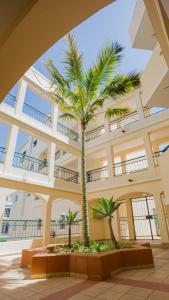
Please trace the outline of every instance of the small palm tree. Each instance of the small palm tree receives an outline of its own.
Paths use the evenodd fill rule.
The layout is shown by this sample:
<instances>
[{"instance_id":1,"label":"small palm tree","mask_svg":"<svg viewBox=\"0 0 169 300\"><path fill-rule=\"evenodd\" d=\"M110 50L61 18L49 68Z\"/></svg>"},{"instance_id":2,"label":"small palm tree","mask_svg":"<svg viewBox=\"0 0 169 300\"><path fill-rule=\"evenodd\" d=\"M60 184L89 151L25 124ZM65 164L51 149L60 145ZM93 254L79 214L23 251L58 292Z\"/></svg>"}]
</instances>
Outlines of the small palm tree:
<instances>
[{"instance_id":1,"label":"small palm tree","mask_svg":"<svg viewBox=\"0 0 169 300\"><path fill-rule=\"evenodd\" d=\"M74 36L69 33L67 40L67 48L65 51L65 58L63 62L65 68L62 75L51 59L47 61L46 67L51 77L52 83L51 93L54 101L59 104L61 112L60 118L65 118L69 120L76 120L81 126L81 172L82 184L83 206L83 223L84 245L89 247L89 233L88 206L86 184L86 166L85 143L85 133L87 125L101 112L109 119L115 116L122 116L128 112L128 108L124 107L111 108L109 105L106 111L102 111L103 106L105 103L110 104L121 96L130 92L140 85L140 75L134 72L126 75L116 73L116 69L120 62L121 61L123 48L118 42L110 43L106 43L106 44L98 56L96 63L86 71L83 66L83 56L79 53L76 45Z\"/></svg>"},{"instance_id":2,"label":"small palm tree","mask_svg":"<svg viewBox=\"0 0 169 300\"><path fill-rule=\"evenodd\" d=\"M72 225L74 224L78 224L81 220L77 218L78 212L76 211L77 212L72 212L69 208L69 210L65 217L65 218L64 222L63 219L59 221L59 223L68 225L68 247L71 247L71 243L72 229Z\"/></svg>"},{"instance_id":3,"label":"small palm tree","mask_svg":"<svg viewBox=\"0 0 169 300\"><path fill-rule=\"evenodd\" d=\"M117 210L120 205L120 203L116 204L116 203L113 199L113 197L112 196L110 200L108 200L104 198L99 199L97 203L99 205L97 206L92 207L92 210L96 213L96 217L100 219L108 218L108 222L110 233L111 239L116 249L119 249L119 246L116 240L113 230L112 225L113 213Z\"/></svg>"}]
</instances>

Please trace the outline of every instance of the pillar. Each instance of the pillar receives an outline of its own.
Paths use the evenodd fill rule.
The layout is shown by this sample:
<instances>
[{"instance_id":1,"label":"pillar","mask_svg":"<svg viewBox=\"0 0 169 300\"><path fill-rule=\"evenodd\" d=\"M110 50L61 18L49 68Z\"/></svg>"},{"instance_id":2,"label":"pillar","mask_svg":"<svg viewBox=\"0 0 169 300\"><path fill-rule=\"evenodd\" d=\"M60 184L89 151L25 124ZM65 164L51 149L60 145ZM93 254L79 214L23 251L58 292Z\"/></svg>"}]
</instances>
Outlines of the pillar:
<instances>
[{"instance_id":1,"label":"pillar","mask_svg":"<svg viewBox=\"0 0 169 300\"><path fill-rule=\"evenodd\" d=\"M54 176L54 172L55 160L56 144L52 142L50 142L48 148L48 178L49 184L50 182L53 186Z\"/></svg>"},{"instance_id":2,"label":"pillar","mask_svg":"<svg viewBox=\"0 0 169 300\"><path fill-rule=\"evenodd\" d=\"M154 170L154 161L152 148L149 134L147 133L145 133L143 137L144 143L146 154L147 159L148 163L149 169Z\"/></svg>"},{"instance_id":3,"label":"pillar","mask_svg":"<svg viewBox=\"0 0 169 300\"><path fill-rule=\"evenodd\" d=\"M141 120L144 120L144 110L142 104L141 93L140 89L137 89L135 93L135 97L137 112L139 116L140 121Z\"/></svg>"},{"instance_id":4,"label":"pillar","mask_svg":"<svg viewBox=\"0 0 169 300\"><path fill-rule=\"evenodd\" d=\"M43 218L43 231L42 240L43 246L45 246L50 243L51 226L51 218L52 204L52 200L50 196L48 199L49 200L44 200Z\"/></svg>"},{"instance_id":5,"label":"pillar","mask_svg":"<svg viewBox=\"0 0 169 300\"><path fill-rule=\"evenodd\" d=\"M56 131L57 130L57 126L59 111L59 107L57 103L53 102L52 104L51 111L52 127L53 131Z\"/></svg>"},{"instance_id":6,"label":"pillar","mask_svg":"<svg viewBox=\"0 0 169 300\"><path fill-rule=\"evenodd\" d=\"M126 154L124 153L120 153L121 162L121 166L122 174L126 174L126 163L125 165L126 158Z\"/></svg>"},{"instance_id":7,"label":"pillar","mask_svg":"<svg viewBox=\"0 0 169 300\"><path fill-rule=\"evenodd\" d=\"M168 229L167 222L163 206L162 201L160 195L161 194L155 193L154 194L154 199L156 207L157 214L160 230L161 242L164 243L169 243L169 234Z\"/></svg>"},{"instance_id":8,"label":"pillar","mask_svg":"<svg viewBox=\"0 0 169 300\"><path fill-rule=\"evenodd\" d=\"M127 216L128 225L129 233L129 240L135 240L135 233L134 226L133 215L132 210L131 201L128 197L127 199L125 199L126 206Z\"/></svg>"},{"instance_id":9,"label":"pillar","mask_svg":"<svg viewBox=\"0 0 169 300\"><path fill-rule=\"evenodd\" d=\"M22 79L20 83L20 84L17 95L16 99L17 101L16 103L15 112L19 114L20 113L22 112L25 98L26 91L27 87L27 83L26 81Z\"/></svg>"},{"instance_id":10,"label":"pillar","mask_svg":"<svg viewBox=\"0 0 169 300\"><path fill-rule=\"evenodd\" d=\"M16 125L12 125L12 127L10 129L7 145L6 150L6 152L4 164L4 172L9 172L12 166L13 162L13 160L15 152L16 144L19 131L19 127Z\"/></svg>"},{"instance_id":11,"label":"pillar","mask_svg":"<svg viewBox=\"0 0 169 300\"><path fill-rule=\"evenodd\" d=\"M107 156L108 166L109 174L109 178L112 179L114 175L114 161L113 157L114 157L113 153L113 149L112 146L108 146L107 149Z\"/></svg>"}]
</instances>

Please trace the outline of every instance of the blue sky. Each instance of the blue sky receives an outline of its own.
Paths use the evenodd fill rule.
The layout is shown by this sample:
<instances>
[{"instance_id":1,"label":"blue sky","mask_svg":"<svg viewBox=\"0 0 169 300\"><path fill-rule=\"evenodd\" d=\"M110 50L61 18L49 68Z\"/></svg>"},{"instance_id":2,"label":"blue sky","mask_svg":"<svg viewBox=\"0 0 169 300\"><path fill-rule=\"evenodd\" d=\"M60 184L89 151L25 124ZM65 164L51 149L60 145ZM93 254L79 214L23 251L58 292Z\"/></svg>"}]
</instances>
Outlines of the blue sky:
<instances>
[{"instance_id":1,"label":"blue sky","mask_svg":"<svg viewBox=\"0 0 169 300\"><path fill-rule=\"evenodd\" d=\"M118 41L125 47L123 61L119 67L119 71L124 73L135 70L139 72L143 70L152 52L138 49L132 49L128 30L133 12L137 0L118 0L108 6L94 15L74 29L73 32L75 34L80 51L82 51L84 55L84 65L86 69L95 62L98 52L107 40L112 41ZM47 76L48 75L43 64L48 58L52 59L61 71L63 70L61 61L63 61L63 50L65 46L62 39L54 45L42 56L38 59L34 65L34 67ZM30 91L27 91L26 98L26 102L32 105L36 108L40 108L42 112L47 113L51 110L48 103L44 103L41 99ZM0 146L4 146L6 144L7 134L7 128L0 123ZM26 140L26 136L20 133L17 148ZM11 91L15 96L16 92L16 87Z\"/></svg>"}]
</instances>

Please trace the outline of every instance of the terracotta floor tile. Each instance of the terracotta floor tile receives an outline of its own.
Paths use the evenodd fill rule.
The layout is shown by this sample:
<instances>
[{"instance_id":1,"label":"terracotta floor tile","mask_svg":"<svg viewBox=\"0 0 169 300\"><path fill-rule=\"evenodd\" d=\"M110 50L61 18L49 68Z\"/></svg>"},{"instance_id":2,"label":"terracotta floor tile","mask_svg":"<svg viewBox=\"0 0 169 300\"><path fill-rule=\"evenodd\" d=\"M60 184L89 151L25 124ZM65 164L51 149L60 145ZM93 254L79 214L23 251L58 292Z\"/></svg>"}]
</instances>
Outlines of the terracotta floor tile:
<instances>
[{"instance_id":1,"label":"terracotta floor tile","mask_svg":"<svg viewBox=\"0 0 169 300\"><path fill-rule=\"evenodd\" d=\"M130 295L135 295L139 296L146 297L152 294L153 290L144 288L137 287L133 287L129 292Z\"/></svg>"},{"instance_id":2,"label":"terracotta floor tile","mask_svg":"<svg viewBox=\"0 0 169 300\"><path fill-rule=\"evenodd\" d=\"M121 298L124 294L125 293L121 293L113 292L112 290L107 292L106 292L102 294L95 298L92 299L107 300L116 300L121 299Z\"/></svg>"},{"instance_id":3,"label":"terracotta floor tile","mask_svg":"<svg viewBox=\"0 0 169 300\"><path fill-rule=\"evenodd\" d=\"M70 300L91 300L92 298L91 297L86 295L79 294L74 296L70 297L72 298L67 298Z\"/></svg>"},{"instance_id":4,"label":"terracotta floor tile","mask_svg":"<svg viewBox=\"0 0 169 300\"><path fill-rule=\"evenodd\" d=\"M169 293L161 291L154 291L149 297L148 299L159 300L168 300L169 298Z\"/></svg>"}]
</instances>

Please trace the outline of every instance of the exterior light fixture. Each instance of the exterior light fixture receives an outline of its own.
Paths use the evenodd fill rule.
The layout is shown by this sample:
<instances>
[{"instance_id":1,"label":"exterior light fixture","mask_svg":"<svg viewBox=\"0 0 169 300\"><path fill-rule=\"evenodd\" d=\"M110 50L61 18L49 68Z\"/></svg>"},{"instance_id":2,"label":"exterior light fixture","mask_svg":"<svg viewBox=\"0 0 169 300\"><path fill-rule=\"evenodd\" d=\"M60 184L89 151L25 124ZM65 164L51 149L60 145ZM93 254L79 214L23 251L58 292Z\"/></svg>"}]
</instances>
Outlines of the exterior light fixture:
<instances>
[{"instance_id":1,"label":"exterior light fixture","mask_svg":"<svg viewBox=\"0 0 169 300\"><path fill-rule=\"evenodd\" d=\"M130 178L129 177L128 182L133 182L134 180Z\"/></svg>"}]
</instances>

